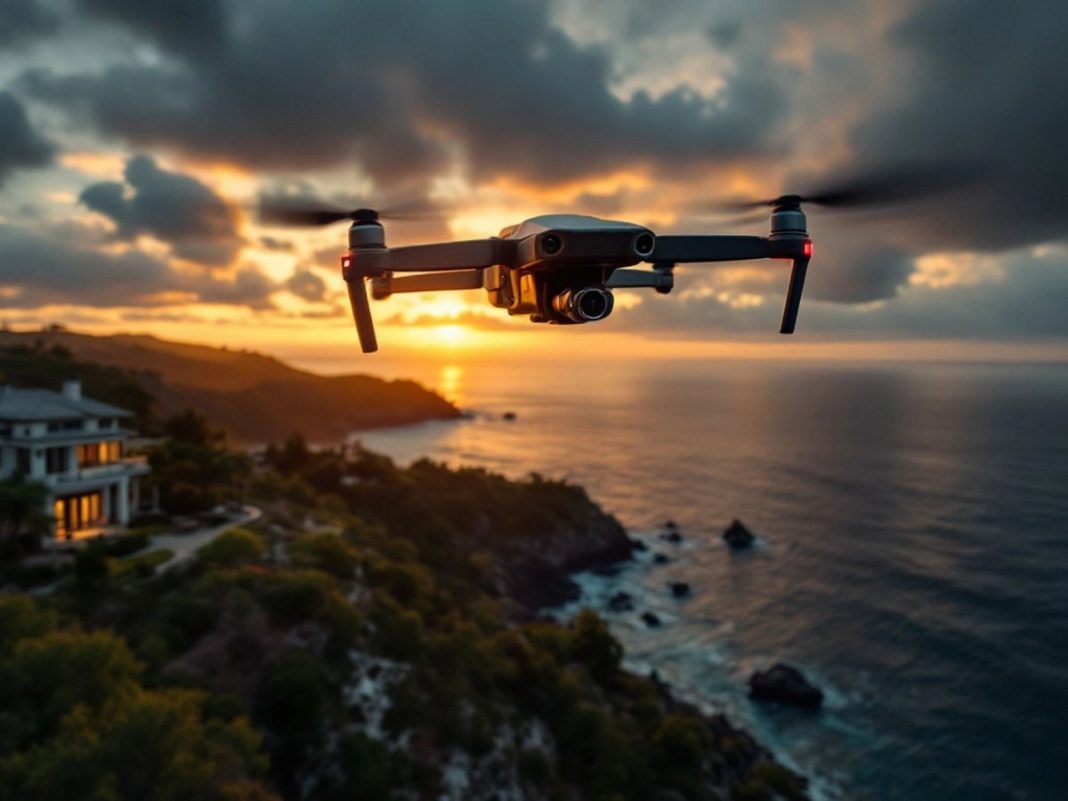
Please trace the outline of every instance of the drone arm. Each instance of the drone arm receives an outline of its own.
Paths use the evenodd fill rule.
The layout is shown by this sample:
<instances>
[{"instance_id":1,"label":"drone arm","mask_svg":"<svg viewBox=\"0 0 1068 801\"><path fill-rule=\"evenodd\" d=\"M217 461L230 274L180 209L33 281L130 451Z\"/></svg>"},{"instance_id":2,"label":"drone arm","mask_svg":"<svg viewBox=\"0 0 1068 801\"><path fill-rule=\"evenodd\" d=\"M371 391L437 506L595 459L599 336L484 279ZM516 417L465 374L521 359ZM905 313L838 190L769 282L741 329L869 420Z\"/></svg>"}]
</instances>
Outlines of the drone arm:
<instances>
[{"instance_id":1,"label":"drone arm","mask_svg":"<svg viewBox=\"0 0 1068 801\"><path fill-rule=\"evenodd\" d=\"M657 237L653 253L644 261L651 262L692 263L759 259L768 258L770 254L769 240L760 236L706 235L667 235Z\"/></svg>"},{"instance_id":2,"label":"drone arm","mask_svg":"<svg viewBox=\"0 0 1068 801\"><path fill-rule=\"evenodd\" d=\"M371 282L372 294L375 299L384 299L395 293L427 292L449 290L479 289L483 287L482 268L435 272L395 277L390 273L374 277Z\"/></svg>"},{"instance_id":3,"label":"drone arm","mask_svg":"<svg viewBox=\"0 0 1068 801\"><path fill-rule=\"evenodd\" d=\"M609 288L637 288L648 287L655 288L661 291L669 291L673 286L673 277L670 271L665 270L657 271L651 271L621 268L614 270L605 285Z\"/></svg>"},{"instance_id":4,"label":"drone arm","mask_svg":"<svg viewBox=\"0 0 1068 801\"><path fill-rule=\"evenodd\" d=\"M389 254L390 265L388 269L395 272L423 272L456 270L470 268L485 268L500 264L509 264L513 261L515 250L515 243L510 240L492 238L488 239L400 247L390 249Z\"/></svg>"}]
</instances>

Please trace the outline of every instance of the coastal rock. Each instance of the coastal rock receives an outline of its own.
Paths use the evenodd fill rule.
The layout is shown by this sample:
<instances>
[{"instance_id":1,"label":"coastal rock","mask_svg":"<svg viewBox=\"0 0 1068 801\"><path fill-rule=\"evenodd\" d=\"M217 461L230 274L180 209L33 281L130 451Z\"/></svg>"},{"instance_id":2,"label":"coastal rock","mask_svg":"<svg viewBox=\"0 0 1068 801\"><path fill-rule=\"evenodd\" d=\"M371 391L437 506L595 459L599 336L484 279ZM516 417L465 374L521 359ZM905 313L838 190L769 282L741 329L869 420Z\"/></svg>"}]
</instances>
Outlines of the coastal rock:
<instances>
[{"instance_id":1,"label":"coastal rock","mask_svg":"<svg viewBox=\"0 0 1068 801\"><path fill-rule=\"evenodd\" d=\"M812 709L820 708L823 700L823 693L809 682L799 669L782 663L777 663L767 671L755 671L749 679L749 696L755 700L770 701Z\"/></svg>"},{"instance_id":2,"label":"coastal rock","mask_svg":"<svg viewBox=\"0 0 1068 801\"><path fill-rule=\"evenodd\" d=\"M678 524L672 519L667 519L664 524L664 528L669 530L678 529Z\"/></svg>"},{"instance_id":3,"label":"coastal rock","mask_svg":"<svg viewBox=\"0 0 1068 801\"><path fill-rule=\"evenodd\" d=\"M681 598L688 597L691 593L691 588L689 584L685 582L678 581L674 582L669 582L668 586L674 598Z\"/></svg>"},{"instance_id":4,"label":"coastal rock","mask_svg":"<svg viewBox=\"0 0 1068 801\"><path fill-rule=\"evenodd\" d=\"M653 562L656 564L665 564L670 561L669 557L662 553L656 553L653 557Z\"/></svg>"},{"instance_id":5,"label":"coastal rock","mask_svg":"<svg viewBox=\"0 0 1068 801\"><path fill-rule=\"evenodd\" d=\"M749 547L756 538L749 529L737 519L734 519L723 533L722 537L732 549L741 549Z\"/></svg>"},{"instance_id":6,"label":"coastal rock","mask_svg":"<svg viewBox=\"0 0 1068 801\"><path fill-rule=\"evenodd\" d=\"M609 600L607 606L610 611L615 612L625 612L632 611L634 606L632 597L629 593L621 591L614 594Z\"/></svg>"},{"instance_id":7,"label":"coastal rock","mask_svg":"<svg viewBox=\"0 0 1068 801\"><path fill-rule=\"evenodd\" d=\"M680 544L683 540L682 534L676 529L671 529L659 535L661 540L674 544Z\"/></svg>"},{"instance_id":8,"label":"coastal rock","mask_svg":"<svg viewBox=\"0 0 1068 801\"><path fill-rule=\"evenodd\" d=\"M502 414L502 420L511 422L516 420L517 416L515 412L511 411L507 411Z\"/></svg>"},{"instance_id":9,"label":"coastal rock","mask_svg":"<svg viewBox=\"0 0 1068 801\"><path fill-rule=\"evenodd\" d=\"M661 621L659 617L650 611L642 612L641 619L648 627L653 628L661 626Z\"/></svg>"},{"instance_id":10,"label":"coastal rock","mask_svg":"<svg viewBox=\"0 0 1068 801\"><path fill-rule=\"evenodd\" d=\"M648 546L642 541L632 537L631 541L634 550L638 552L643 552L648 550Z\"/></svg>"},{"instance_id":11,"label":"coastal rock","mask_svg":"<svg viewBox=\"0 0 1068 801\"><path fill-rule=\"evenodd\" d=\"M583 493L577 493L566 511L549 520L537 537L509 538L505 541L490 527L476 531L470 546L472 550L485 550L495 556L494 580L500 592L515 602L514 615L516 619L528 618L544 608L556 606L577 600L582 592L572 578L572 573L611 570L611 566L630 559L635 546L619 522L595 504Z\"/></svg>"}]
</instances>

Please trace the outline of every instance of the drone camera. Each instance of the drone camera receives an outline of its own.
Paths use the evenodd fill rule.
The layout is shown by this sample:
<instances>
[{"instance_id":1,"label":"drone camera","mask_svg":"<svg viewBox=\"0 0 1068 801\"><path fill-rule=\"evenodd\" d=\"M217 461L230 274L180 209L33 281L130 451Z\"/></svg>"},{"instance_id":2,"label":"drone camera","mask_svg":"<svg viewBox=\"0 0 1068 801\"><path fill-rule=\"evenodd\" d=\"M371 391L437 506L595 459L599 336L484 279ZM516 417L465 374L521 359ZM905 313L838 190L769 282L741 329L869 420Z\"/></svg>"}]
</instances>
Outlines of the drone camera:
<instances>
[{"instance_id":1,"label":"drone camera","mask_svg":"<svg viewBox=\"0 0 1068 801\"><path fill-rule=\"evenodd\" d=\"M561 236L555 232L551 232L541 236L541 249L544 254L548 256L554 256L561 252L563 248L563 240Z\"/></svg>"},{"instance_id":2,"label":"drone camera","mask_svg":"<svg viewBox=\"0 0 1068 801\"><path fill-rule=\"evenodd\" d=\"M643 258L647 257L652 254L655 247L655 238L653 234L649 232L642 232L635 236L632 244L635 254Z\"/></svg>"},{"instance_id":3,"label":"drone camera","mask_svg":"<svg viewBox=\"0 0 1068 801\"><path fill-rule=\"evenodd\" d=\"M604 319L612 312L614 305L614 297L608 289L601 287L594 286L575 289L568 288L553 298L553 310L576 323L594 322Z\"/></svg>"}]
</instances>

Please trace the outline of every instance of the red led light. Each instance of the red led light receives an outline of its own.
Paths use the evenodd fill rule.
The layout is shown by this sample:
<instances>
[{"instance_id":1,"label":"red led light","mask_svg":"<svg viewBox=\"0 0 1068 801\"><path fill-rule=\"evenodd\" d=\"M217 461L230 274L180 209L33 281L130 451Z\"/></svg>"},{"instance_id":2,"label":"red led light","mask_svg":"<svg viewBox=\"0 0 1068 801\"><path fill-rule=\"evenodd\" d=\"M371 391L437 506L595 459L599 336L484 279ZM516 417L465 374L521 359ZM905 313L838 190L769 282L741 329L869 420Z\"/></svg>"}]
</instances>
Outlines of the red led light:
<instances>
[{"instance_id":1,"label":"red led light","mask_svg":"<svg viewBox=\"0 0 1068 801\"><path fill-rule=\"evenodd\" d=\"M343 267L349 267L351 263L351 257L347 256L343 256L341 262Z\"/></svg>"},{"instance_id":2,"label":"red led light","mask_svg":"<svg viewBox=\"0 0 1068 801\"><path fill-rule=\"evenodd\" d=\"M811 257L813 252L813 243L810 241L806 241L803 246L803 252L805 257Z\"/></svg>"}]
</instances>

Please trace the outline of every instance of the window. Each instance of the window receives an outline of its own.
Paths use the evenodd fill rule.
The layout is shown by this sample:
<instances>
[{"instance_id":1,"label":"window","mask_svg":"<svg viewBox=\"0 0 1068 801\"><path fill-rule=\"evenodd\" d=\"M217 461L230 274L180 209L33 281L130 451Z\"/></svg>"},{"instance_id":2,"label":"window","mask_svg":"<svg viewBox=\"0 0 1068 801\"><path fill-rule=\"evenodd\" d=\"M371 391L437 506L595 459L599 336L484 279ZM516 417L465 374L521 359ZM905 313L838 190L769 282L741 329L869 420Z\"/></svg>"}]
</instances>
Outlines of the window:
<instances>
[{"instance_id":1,"label":"window","mask_svg":"<svg viewBox=\"0 0 1068 801\"><path fill-rule=\"evenodd\" d=\"M100 445L96 443L77 446L77 462L79 468L93 467L100 464Z\"/></svg>"},{"instance_id":2,"label":"window","mask_svg":"<svg viewBox=\"0 0 1068 801\"><path fill-rule=\"evenodd\" d=\"M68 471L68 449L64 447L51 447L46 449L46 473L51 474L62 473Z\"/></svg>"}]
</instances>

